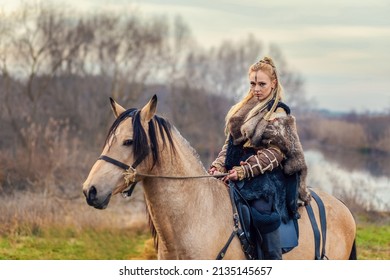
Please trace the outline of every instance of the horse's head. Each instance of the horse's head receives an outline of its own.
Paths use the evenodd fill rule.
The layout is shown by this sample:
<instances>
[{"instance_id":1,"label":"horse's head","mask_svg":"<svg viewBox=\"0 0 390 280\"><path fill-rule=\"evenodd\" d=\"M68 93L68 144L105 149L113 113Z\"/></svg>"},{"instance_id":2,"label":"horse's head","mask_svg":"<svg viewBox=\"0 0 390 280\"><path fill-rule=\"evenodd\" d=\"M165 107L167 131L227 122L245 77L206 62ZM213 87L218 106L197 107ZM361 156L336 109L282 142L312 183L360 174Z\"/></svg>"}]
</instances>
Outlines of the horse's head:
<instances>
[{"instance_id":1,"label":"horse's head","mask_svg":"<svg viewBox=\"0 0 390 280\"><path fill-rule=\"evenodd\" d=\"M158 148L159 144L156 135L158 133L167 135L170 142L172 142L169 123L162 118L155 116L157 104L157 98L155 95L141 110L133 109L126 110L111 98L111 106L116 118L108 133L103 150L102 155L93 166L88 177L83 185L83 192L89 205L99 209L106 208L110 200L111 196L121 192L127 188L129 184L124 178L124 172L129 168L135 168L143 170L151 170L159 159ZM133 178L132 183L139 179ZM158 126L158 131L154 128Z\"/></svg>"}]
</instances>

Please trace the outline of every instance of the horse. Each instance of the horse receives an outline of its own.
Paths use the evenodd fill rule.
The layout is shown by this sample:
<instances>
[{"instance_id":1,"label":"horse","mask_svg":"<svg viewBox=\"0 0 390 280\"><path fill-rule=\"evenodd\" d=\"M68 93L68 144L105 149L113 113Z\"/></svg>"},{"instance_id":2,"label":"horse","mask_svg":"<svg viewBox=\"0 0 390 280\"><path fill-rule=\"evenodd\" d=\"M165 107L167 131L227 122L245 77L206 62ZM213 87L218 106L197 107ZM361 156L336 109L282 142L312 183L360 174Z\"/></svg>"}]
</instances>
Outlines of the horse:
<instances>
[{"instance_id":1,"label":"horse","mask_svg":"<svg viewBox=\"0 0 390 280\"><path fill-rule=\"evenodd\" d=\"M142 182L143 190L158 259L171 259L198 260L215 259L231 235L234 227L233 215L234 211L228 189L224 183L208 174L197 153L175 127L166 119L157 115L157 97L153 96L142 109L125 109L110 97L111 107L116 119L109 130L101 156L94 164L83 186L83 192L89 205L98 209L106 209L112 196L127 191L130 185L134 187L137 182ZM319 189L314 190L322 200L326 211L327 219L326 258L333 260L354 259L356 228L355 220L348 208L337 198ZM310 219L304 207L300 207L298 211L301 216L298 220L299 230L299 245L283 255L283 259L312 260L315 248L314 235ZM236 260L246 259L239 238L233 237L223 258ZM312 207L317 221L319 217L318 207Z\"/></svg>"}]
</instances>

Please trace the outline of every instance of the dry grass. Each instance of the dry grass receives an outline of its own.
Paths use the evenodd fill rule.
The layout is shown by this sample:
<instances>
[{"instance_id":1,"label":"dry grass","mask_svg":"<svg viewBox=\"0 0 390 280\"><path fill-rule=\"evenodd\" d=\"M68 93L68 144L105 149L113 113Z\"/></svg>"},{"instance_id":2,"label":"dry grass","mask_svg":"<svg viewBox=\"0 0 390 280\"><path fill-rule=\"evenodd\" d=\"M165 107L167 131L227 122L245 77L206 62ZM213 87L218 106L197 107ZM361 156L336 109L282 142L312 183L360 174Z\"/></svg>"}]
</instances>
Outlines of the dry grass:
<instances>
[{"instance_id":1,"label":"dry grass","mask_svg":"<svg viewBox=\"0 0 390 280\"><path fill-rule=\"evenodd\" d=\"M103 211L92 208L86 204L85 199L81 196L74 199L64 199L43 193L21 192L17 192L0 198L0 225L0 234L4 235L25 234L33 234L38 231L54 227L61 228L72 228L77 231L90 228L97 229L122 229L127 228L137 232L146 232L148 229L146 215L141 193L139 190L132 199L123 199L119 196L113 198L108 208Z\"/></svg>"},{"instance_id":2,"label":"dry grass","mask_svg":"<svg viewBox=\"0 0 390 280\"><path fill-rule=\"evenodd\" d=\"M0 197L0 225L0 252L3 259L132 259L145 260L156 259L156 253L149 233L142 192L139 188L131 199L124 199L115 196L108 208L102 211L91 208L87 205L82 197L71 200L62 199L29 192L16 192L12 195ZM390 259L389 252L390 245L388 237L390 222L390 215L385 213L377 213L364 211L355 200L351 198L345 202L353 209L358 225L358 236L357 240L359 259Z\"/></svg>"}]
</instances>

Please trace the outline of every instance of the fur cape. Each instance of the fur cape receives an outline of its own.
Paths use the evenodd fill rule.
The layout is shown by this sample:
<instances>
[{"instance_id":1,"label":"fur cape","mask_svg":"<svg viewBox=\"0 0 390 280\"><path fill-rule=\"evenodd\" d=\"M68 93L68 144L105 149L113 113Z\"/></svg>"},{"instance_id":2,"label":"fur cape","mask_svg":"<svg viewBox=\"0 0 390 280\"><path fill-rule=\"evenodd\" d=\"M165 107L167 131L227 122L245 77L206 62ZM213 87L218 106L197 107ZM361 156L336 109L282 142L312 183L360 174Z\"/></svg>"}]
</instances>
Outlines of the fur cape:
<instances>
[{"instance_id":1,"label":"fur cape","mask_svg":"<svg viewBox=\"0 0 390 280\"><path fill-rule=\"evenodd\" d=\"M245 122L244 119L247 113L243 107L235 116L231 118L229 125L230 131L234 139L233 142L235 145L246 142L245 146L249 146L257 149L265 147L274 146L278 147L284 154L286 159L282 162L284 174L290 175L297 173L299 176L299 185L298 189L299 197L305 204L309 203L311 196L306 184L307 171L307 167L304 156L303 149L297 132L295 116L287 115L268 121L262 117L269 111L266 109Z\"/></svg>"}]
</instances>

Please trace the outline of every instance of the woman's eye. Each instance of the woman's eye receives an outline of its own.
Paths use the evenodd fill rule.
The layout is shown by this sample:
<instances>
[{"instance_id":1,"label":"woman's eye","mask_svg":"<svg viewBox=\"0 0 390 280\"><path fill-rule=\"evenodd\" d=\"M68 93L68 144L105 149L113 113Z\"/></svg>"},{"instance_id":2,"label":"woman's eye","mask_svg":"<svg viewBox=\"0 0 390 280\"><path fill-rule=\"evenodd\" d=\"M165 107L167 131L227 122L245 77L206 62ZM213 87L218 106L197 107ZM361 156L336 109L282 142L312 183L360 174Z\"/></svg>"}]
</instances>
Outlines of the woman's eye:
<instances>
[{"instance_id":1,"label":"woman's eye","mask_svg":"<svg viewBox=\"0 0 390 280\"><path fill-rule=\"evenodd\" d=\"M128 140L124 140L123 143L124 146L129 146L133 144L133 140L131 139L126 139Z\"/></svg>"},{"instance_id":2,"label":"woman's eye","mask_svg":"<svg viewBox=\"0 0 390 280\"><path fill-rule=\"evenodd\" d=\"M250 82L250 86L254 87L255 85L255 83L254 82Z\"/></svg>"},{"instance_id":3,"label":"woman's eye","mask_svg":"<svg viewBox=\"0 0 390 280\"><path fill-rule=\"evenodd\" d=\"M260 83L259 84L260 87L265 87L266 85L266 83L262 82Z\"/></svg>"}]
</instances>

